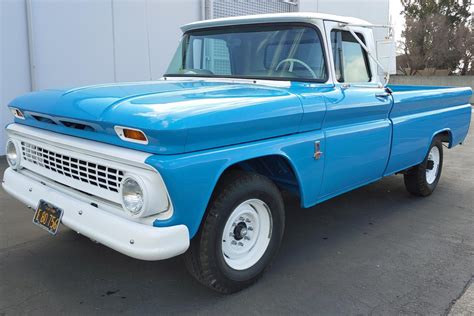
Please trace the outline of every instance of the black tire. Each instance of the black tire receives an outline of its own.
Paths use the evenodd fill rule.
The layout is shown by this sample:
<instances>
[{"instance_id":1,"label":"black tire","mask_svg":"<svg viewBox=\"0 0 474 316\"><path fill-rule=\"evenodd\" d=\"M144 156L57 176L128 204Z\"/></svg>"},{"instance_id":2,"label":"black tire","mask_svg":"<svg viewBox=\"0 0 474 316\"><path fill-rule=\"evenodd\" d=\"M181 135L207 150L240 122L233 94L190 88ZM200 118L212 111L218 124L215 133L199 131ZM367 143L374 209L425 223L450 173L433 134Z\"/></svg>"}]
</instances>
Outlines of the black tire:
<instances>
[{"instance_id":1,"label":"black tire","mask_svg":"<svg viewBox=\"0 0 474 316\"><path fill-rule=\"evenodd\" d=\"M407 170L404 175L404 180L406 188L411 194L418 196L428 196L433 193L439 181L441 175L443 163L443 147L442 142L440 137L436 137L433 141L429 148L427 155L422 163ZM430 184L427 180L427 170L431 170L433 167L433 162L429 158L430 153L433 147L437 147L439 151L439 168L438 166L435 179Z\"/></svg>"},{"instance_id":2,"label":"black tire","mask_svg":"<svg viewBox=\"0 0 474 316\"><path fill-rule=\"evenodd\" d=\"M276 254L281 243L284 231L285 217L283 200L277 186L267 178L258 174L236 171L227 174L219 183L209 205L199 232L191 241L190 247L184 256L186 265L190 273L202 284L220 293L229 294L239 291L255 283L262 275ZM222 240L224 228L235 208L245 201L257 198L267 204L272 223L270 240L266 249L261 258L252 266L244 270L235 270L226 263L222 250Z\"/></svg>"}]
</instances>

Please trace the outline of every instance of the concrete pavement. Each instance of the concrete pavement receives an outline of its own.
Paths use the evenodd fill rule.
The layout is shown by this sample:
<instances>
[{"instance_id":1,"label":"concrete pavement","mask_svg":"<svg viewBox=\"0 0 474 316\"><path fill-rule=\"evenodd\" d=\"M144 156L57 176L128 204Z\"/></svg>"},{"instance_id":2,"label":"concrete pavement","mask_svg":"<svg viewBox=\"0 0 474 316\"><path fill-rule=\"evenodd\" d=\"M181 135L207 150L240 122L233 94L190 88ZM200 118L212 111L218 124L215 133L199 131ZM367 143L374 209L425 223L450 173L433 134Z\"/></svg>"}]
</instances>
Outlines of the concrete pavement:
<instances>
[{"instance_id":1,"label":"concrete pavement","mask_svg":"<svg viewBox=\"0 0 474 316\"><path fill-rule=\"evenodd\" d=\"M454 302L452 308L450 308L449 315L454 316L462 315L466 316L470 315L474 315L474 284L471 280L466 287L466 289L463 293L459 299Z\"/></svg>"}]
</instances>

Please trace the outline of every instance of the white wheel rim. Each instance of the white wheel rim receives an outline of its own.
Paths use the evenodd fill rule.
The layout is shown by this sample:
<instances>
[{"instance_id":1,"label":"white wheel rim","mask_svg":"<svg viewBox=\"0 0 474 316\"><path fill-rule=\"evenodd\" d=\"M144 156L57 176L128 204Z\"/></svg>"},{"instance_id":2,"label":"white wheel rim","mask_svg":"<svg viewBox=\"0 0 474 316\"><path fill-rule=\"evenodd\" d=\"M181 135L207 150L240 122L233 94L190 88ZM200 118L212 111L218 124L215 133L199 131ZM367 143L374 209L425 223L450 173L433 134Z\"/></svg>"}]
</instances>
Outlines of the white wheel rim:
<instances>
[{"instance_id":1,"label":"white wheel rim","mask_svg":"<svg viewBox=\"0 0 474 316\"><path fill-rule=\"evenodd\" d=\"M437 146L433 146L430 151L428 155L428 163L429 165L431 160L433 163L433 165L432 169L426 169L426 180L428 184L430 184L434 183L437 177L439 168L440 158L440 154L439 150Z\"/></svg>"},{"instance_id":2,"label":"white wheel rim","mask_svg":"<svg viewBox=\"0 0 474 316\"><path fill-rule=\"evenodd\" d=\"M221 241L223 257L228 266L236 270L244 270L250 268L258 262L264 254L270 242L272 231L272 219L269 208L266 203L258 199L251 199L242 203L233 210L225 225Z\"/></svg>"}]
</instances>

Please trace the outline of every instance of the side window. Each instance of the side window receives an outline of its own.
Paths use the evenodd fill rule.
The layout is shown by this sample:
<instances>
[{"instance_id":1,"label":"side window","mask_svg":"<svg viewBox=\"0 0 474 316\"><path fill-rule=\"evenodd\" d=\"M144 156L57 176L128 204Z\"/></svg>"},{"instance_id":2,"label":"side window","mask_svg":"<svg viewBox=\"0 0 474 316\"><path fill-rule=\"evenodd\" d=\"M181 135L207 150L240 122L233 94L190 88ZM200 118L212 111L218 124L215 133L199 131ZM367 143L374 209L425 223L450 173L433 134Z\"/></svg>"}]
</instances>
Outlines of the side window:
<instances>
[{"instance_id":1,"label":"side window","mask_svg":"<svg viewBox=\"0 0 474 316\"><path fill-rule=\"evenodd\" d=\"M332 30L331 33L331 41L336 74L336 78L338 82L369 82L371 79L371 73L367 53L349 31ZM361 39L365 42L363 37L361 34L357 34Z\"/></svg>"}]
</instances>

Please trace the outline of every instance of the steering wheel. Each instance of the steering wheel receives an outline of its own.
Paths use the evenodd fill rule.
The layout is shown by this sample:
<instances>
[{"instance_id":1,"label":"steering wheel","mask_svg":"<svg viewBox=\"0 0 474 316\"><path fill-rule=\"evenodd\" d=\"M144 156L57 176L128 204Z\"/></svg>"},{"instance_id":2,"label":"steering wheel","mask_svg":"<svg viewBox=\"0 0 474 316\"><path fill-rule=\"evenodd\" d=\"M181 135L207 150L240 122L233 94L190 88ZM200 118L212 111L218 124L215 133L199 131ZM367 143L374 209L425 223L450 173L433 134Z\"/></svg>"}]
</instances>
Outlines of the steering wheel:
<instances>
[{"instance_id":1,"label":"steering wheel","mask_svg":"<svg viewBox=\"0 0 474 316\"><path fill-rule=\"evenodd\" d=\"M293 72L293 67L295 62L300 64L304 66L311 74L314 77L312 78L317 78L317 77L315 73L311 68L311 67L304 62L298 59L291 58L287 58L280 61L275 68L275 71L277 71L282 64L286 62L289 62L290 64L289 72Z\"/></svg>"}]
</instances>

